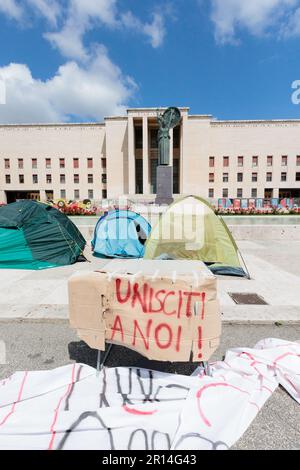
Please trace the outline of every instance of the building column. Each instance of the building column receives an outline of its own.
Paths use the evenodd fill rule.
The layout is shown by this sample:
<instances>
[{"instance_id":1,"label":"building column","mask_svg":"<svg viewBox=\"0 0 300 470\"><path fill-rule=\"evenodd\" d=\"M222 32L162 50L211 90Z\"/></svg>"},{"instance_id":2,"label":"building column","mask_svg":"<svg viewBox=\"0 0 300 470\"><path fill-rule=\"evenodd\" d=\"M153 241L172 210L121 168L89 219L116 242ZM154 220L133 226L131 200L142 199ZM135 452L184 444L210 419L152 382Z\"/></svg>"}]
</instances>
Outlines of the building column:
<instances>
[{"instance_id":1,"label":"building column","mask_svg":"<svg viewBox=\"0 0 300 470\"><path fill-rule=\"evenodd\" d=\"M170 129L170 166L173 166L173 129L174 128Z\"/></svg>"},{"instance_id":2,"label":"building column","mask_svg":"<svg viewBox=\"0 0 300 470\"><path fill-rule=\"evenodd\" d=\"M273 191L273 197L275 198L279 198L279 188L274 188Z\"/></svg>"},{"instance_id":3,"label":"building column","mask_svg":"<svg viewBox=\"0 0 300 470\"><path fill-rule=\"evenodd\" d=\"M149 179L149 152L148 131L148 117L143 117L143 194L146 195L150 194Z\"/></svg>"},{"instance_id":4,"label":"building column","mask_svg":"<svg viewBox=\"0 0 300 470\"><path fill-rule=\"evenodd\" d=\"M6 203L7 201L6 194L4 190L0 190L0 203Z\"/></svg>"},{"instance_id":5,"label":"building column","mask_svg":"<svg viewBox=\"0 0 300 470\"><path fill-rule=\"evenodd\" d=\"M46 190L44 190L40 189L40 199L42 202L46 201Z\"/></svg>"},{"instance_id":6,"label":"building column","mask_svg":"<svg viewBox=\"0 0 300 470\"><path fill-rule=\"evenodd\" d=\"M186 190L185 177L185 172L184 168L185 164L185 151L186 139L187 125L188 119L186 114L182 118L180 126L180 194L187 194L190 192Z\"/></svg>"},{"instance_id":7,"label":"building column","mask_svg":"<svg viewBox=\"0 0 300 470\"><path fill-rule=\"evenodd\" d=\"M129 116L128 119L128 184L129 194L134 195L136 192L135 169L135 157L134 140L135 142L134 135L134 122L133 117Z\"/></svg>"}]
</instances>

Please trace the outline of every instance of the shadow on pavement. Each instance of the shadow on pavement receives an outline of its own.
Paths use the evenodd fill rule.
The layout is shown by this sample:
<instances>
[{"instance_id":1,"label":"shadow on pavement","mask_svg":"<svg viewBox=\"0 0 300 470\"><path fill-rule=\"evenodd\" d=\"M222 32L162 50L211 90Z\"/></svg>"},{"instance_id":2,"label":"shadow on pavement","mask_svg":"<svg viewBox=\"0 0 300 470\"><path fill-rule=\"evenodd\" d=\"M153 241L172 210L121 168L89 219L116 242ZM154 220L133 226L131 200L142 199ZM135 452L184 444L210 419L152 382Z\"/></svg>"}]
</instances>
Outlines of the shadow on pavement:
<instances>
[{"instance_id":1,"label":"shadow on pavement","mask_svg":"<svg viewBox=\"0 0 300 470\"><path fill-rule=\"evenodd\" d=\"M131 367L144 368L169 373L175 373L185 375L190 375L198 365L197 363L173 363L149 360L136 352L121 346L113 345L110 353L105 363L106 367ZM86 364L92 367L96 368L97 358L97 350L91 349L87 344L82 341L77 342L72 342L68 344L68 348L70 359L80 363ZM106 343L106 352L109 345Z\"/></svg>"}]
</instances>

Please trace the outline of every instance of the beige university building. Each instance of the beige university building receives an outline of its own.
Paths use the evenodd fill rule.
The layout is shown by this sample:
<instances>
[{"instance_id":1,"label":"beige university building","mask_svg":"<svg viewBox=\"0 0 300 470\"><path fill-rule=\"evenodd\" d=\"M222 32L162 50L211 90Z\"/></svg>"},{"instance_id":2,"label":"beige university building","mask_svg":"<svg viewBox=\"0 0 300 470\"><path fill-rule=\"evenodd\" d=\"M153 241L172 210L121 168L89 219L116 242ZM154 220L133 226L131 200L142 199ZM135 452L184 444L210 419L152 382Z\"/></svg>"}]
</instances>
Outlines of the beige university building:
<instances>
[{"instance_id":1,"label":"beige university building","mask_svg":"<svg viewBox=\"0 0 300 470\"><path fill-rule=\"evenodd\" d=\"M156 108L128 109L126 116L106 117L103 123L63 124L0 125L0 202L10 202L20 198L33 197L43 200L47 198L86 199L98 200L128 195L133 199L152 200L156 191L156 168L158 161ZM212 199L225 198L239 198L300 197L300 120L240 121L222 121L214 119L211 115L191 115L188 108L180 108L182 117L180 125L171 132L170 160L173 167L174 195L193 194Z\"/></svg>"}]
</instances>

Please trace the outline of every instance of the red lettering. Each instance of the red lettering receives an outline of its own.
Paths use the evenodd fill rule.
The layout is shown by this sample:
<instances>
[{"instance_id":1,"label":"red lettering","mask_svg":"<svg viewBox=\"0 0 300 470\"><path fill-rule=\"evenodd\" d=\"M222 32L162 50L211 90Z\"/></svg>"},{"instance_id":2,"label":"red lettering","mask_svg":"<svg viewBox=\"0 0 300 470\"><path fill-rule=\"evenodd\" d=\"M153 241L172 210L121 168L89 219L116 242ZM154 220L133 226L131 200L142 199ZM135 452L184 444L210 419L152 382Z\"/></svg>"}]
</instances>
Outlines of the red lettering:
<instances>
[{"instance_id":1,"label":"red lettering","mask_svg":"<svg viewBox=\"0 0 300 470\"><path fill-rule=\"evenodd\" d=\"M205 314L205 299L206 295L204 291L202 294L202 317L201 317L203 321Z\"/></svg>"},{"instance_id":2,"label":"red lettering","mask_svg":"<svg viewBox=\"0 0 300 470\"><path fill-rule=\"evenodd\" d=\"M177 335L176 346L175 348L178 353L180 350L180 343L181 339L182 327L180 326L179 325Z\"/></svg>"},{"instance_id":3,"label":"red lettering","mask_svg":"<svg viewBox=\"0 0 300 470\"><path fill-rule=\"evenodd\" d=\"M183 299L182 296L182 292L183 291L179 290L179 298L178 309L178 313L177 318L179 319L181 315L181 311Z\"/></svg>"},{"instance_id":4,"label":"red lettering","mask_svg":"<svg viewBox=\"0 0 300 470\"><path fill-rule=\"evenodd\" d=\"M133 308L134 308L137 302L137 300L140 304L144 313L147 313L146 296L147 296L148 286L147 284L144 284L143 289L143 298L141 295L139 291L139 284L137 283L135 283L133 289L133 293L132 300L131 304Z\"/></svg>"},{"instance_id":5,"label":"red lettering","mask_svg":"<svg viewBox=\"0 0 300 470\"><path fill-rule=\"evenodd\" d=\"M164 290L160 290L157 292L156 292L154 296L157 301L158 301L160 306L158 309L154 309L152 303L153 298L154 290L153 288L150 288L150 292L149 309L149 313L158 313L163 312L163 302L159 297L162 293L163 295L167 292Z\"/></svg>"},{"instance_id":6,"label":"red lettering","mask_svg":"<svg viewBox=\"0 0 300 470\"><path fill-rule=\"evenodd\" d=\"M203 350L202 349L202 328L200 325L198 328L198 347L199 351ZM198 359L201 359L202 357L202 353L200 352L198 354Z\"/></svg>"},{"instance_id":7,"label":"red lettering","mask_svg":"<svg viewBox=\"0 0 300 470\"><path fill-rule=\"evenodd\" d=\"M120 316L117 315L115 319L114 324L112 328L112 335L111 340L113 340L116 332L120 332L121 334L122 342L124 342L124 335L122 323Z\"/></svg>"},{"instance_id":8,"label":"red lettering","mask_svg":"<svg viewBox=\"0 0 300 470\"><path fill-rule=\"evenodd\" d=\"M175 292L173 291L169 292L168 292L165 297L163 304L163 310L164 314L168 315L169 316L175 315L176 314L176 310L174 310L171 312L167 312L165 306L166 302L168 298L168 297L176 295L175 294Z\"/></svg>"},{"instance_id":9,"label":"red lettering","mask_svg":"<svg viewBox=\"0 0 300 470\"><path fill-rule=\"evenodd\" d=\"M116 279L116 292L117 300L120 304L124 304L125 303L129 300L131 292L131 286L130 281L128 281L127 290L127 292L124 298L122 298L121 293L121 286L122 280L120 279Z\"/></svg>"},{"instance_id":10,"label":"red lettering","mask_svg":"<svg viewBox=\"0 0 300 470\"><path fill-rule=\"evenodd\" d=\"M173 336L172 330L170 326L167 324L161 324L157 326L155 330L155 339L157 346L161 349L165 349L169 348L172 342ZM169 338L167 342L165 343L161 343L159 339L159 334L162 329L166 329L168 332Z\"/></svg>"},{"instance_id":11,"label":"red lettering","mask_svg":"<svg viewBox=\"0 0 300 470\"><path fill-rule=\"evenodd\" d=\"M137 330L138 330L143 341L146 349L147 351L149 348L149 339L151 326L152 324L152 320L148 320L146 330L146 339L141 329L137 320L134 320L134 327L133 340L132 345L135 346L136 344L136 338Z\"/></svg>"},{"instance_id":12,"label":"red lettering","mask_svg":"<svg viewBox=\"0 0 300 470\"><path fill-rule=\"evenodd\" d=\"M193 295L194 296L198 296L202 295L200 293L188 292L184 292L184 295L188 297L187 303L186 306L186 315L189 319L192 315L191 308L191 303Z\"/></svg>"}]
</instances>

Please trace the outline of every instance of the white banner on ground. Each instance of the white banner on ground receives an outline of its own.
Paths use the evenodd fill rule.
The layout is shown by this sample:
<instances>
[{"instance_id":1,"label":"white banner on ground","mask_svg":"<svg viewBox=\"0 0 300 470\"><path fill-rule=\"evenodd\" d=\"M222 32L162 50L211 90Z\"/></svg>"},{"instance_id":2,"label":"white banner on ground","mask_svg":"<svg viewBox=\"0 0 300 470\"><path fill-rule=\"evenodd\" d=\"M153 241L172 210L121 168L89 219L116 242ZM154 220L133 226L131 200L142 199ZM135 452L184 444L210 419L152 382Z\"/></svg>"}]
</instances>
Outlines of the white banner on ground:
<instances>
[{"instance_id":1,"label":"white banner on ground","mask_svg":"<svg viewBox=\"0 0 300 470\"><path fill-rule=\"evenodd\" d=\"M224 361L212 364L212 377L205 376L199 367L192 376L161 373L149 370L132 368L105 368L97 378L94 368L81 364L69 365L48 371L17 372L7 379L0 382L0 449L115 449L119 450L132 449L160 450L175 449L228 449L242 436L266 401L280 383L300 404L300 344L276 339L267 339L258 343L254 349L240 348L229 350Z\"/></svg>"}]
</instances>

